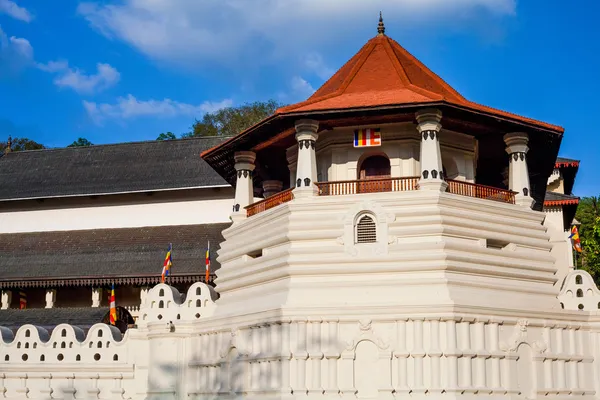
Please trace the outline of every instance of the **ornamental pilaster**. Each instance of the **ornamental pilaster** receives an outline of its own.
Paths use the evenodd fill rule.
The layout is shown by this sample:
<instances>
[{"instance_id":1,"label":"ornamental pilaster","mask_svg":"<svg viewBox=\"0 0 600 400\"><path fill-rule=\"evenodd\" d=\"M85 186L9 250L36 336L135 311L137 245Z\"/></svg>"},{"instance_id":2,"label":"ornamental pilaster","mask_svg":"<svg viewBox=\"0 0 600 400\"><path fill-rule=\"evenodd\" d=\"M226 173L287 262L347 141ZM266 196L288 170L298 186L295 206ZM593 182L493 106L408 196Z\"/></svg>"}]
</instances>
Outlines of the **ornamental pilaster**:
<instances>
[{"instance_id":1,"label":"ornamental pilaster","mask_svg":"<svg viewBox=\"0 0 600 400\"><path fill-rule=\"evenodd\" d=\"M294 192L296 196L313 195L317 193L317 188L315 184L317 180L316 145L316 141L318 137L318 120L298 120L295 125L296 133L296 139L298 143L298 150L296 176L296 180L292 186L296 186Z\"/></svg>"},{"instance_id":2,"label":"ornamental pilaster","mask_svg":"<svg viewBox=\"0 0 600 400\"><path fill-rule=\"evenodd\" d=\"M440 110L434 109L426 109L416 112L416 118L418 123L417 128L421 138L420 157L420 165L421 171L419 183L420 190L435 190L443 192L446 191L447 186L444 175L442 161L439 136L442 127L441 122L442 114Z\"/></svg>"},{"instance_id":3,"label":"ornamental pilaster","mask_svg":"<svg viewBox=\"0 0 600 400\"><path fill-rule=\"evenodd\" d=\"M517 193L515 197L516 204L528 207L532 207L533 201L530 191L530 185L527 161L528 145L528 137L527 133L515 132L504 135L504 140L506 144L506 151L509 156L509 189Z\"/></svg>"},{"instance_id":4,"label":"ornamental pilaster","mask_svg":"<svg viewBox=\"0 0 600 400\"><path fill-rule=\"evenodd\" d=\"M249 151L241 151L235 153L234 157L235 161L236 179L236 183L235 198L233 207L232 220L236 221L237 220L246 218L246 212L245 207L253 203L254 198L253 183L253 174L255 167L256 153Z\"/></svg>"}]
</instances>

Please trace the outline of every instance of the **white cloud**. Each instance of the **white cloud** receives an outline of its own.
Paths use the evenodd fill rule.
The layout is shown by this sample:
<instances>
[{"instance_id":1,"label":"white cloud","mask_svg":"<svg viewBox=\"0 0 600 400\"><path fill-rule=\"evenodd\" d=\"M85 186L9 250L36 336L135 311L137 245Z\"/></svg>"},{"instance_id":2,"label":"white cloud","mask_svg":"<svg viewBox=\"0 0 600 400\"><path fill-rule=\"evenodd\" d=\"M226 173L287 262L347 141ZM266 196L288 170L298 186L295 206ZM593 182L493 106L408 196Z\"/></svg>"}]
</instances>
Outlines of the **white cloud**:
<instances>
[{"instance_id":1,"label":"white cloud","mask_svg":"<svg viewBox=\"0 0 600 400\"><path fill-rule=\"evenodd\" d=\"M196 105L178 102L170 99L156 100L152 99L148 100L139 100L130 94L126 97L120 97L114 104L83 101L83 105L87 112L94 122L101 124L104 120L109 119L122 120L145 116L164 117L172 117L181 116L200 117L206 113L213 112L222 108L231 106L233 103L231 99L226 99L219 102L206 102Z\"/></svg>"},{"instance_id":2,"label":"white cloud","mask_svg":"<svg viewBox=\"0 0 600 400\"><path fill-rule=\"evenodd\" d=\"M272 57L287 58L301 54L310 54L313 49L325 44L339 43L340 39L362 27L372 26L374 35L379 10L383 10L388 27L395 25L406 25L421 26L428 21L431 27L435 19L444 23L465 25L465 18L477 22L483 13L498 15L514 15L516 11L516 0L274 0L204 0L200 1L180 0L154 0L150 1L132 0L113 0L113 2L84 2L79 5L78 12L96 29L107 37L124 41L141 52L158 60L191 64L205 60L209 62L237 62L241 58L253 63L269 61ZM325 75L321 61L309 58L309 62L319 75Z\"/></svg>"},{"instance_id":3,"label":"white cloud","mask_svg":"<svg viewBox=\"0 0 600 400\"><path fill-rule=\"evenodd\" d=\"M27 9L19 6L13 1L9 0L0 0L0 14L3 13L8 15L14 18L25 22L29 22L32 20L32 16Z\"/></svg>"},{"instance_id":4,"label":"white cloud","mask_svg":"<svg viewBox=\"0 0 600 400\"><path fill-rule=\"evenodd\" d=\"M51 61L46 64L38 64L38 68L47 72L57 74L53 82L59 87L67 87L72 89L79 93L92 94L106 89L116 84L120 78L120 74L115 68L108 64L100 63L97 64L97 72L94 74L88 74L76 68L70 68L67 61L60 60L58 61Z\"/></svg>"},{"instance_id":5,"label":"white cloud","mask_svg":"<svg viewBox=\"0 0 600 400\"><path fill-rule=\"evenodd\" d=\"M317 76L323 80L327 80L332 76L335 71L327 66L324 61L322 56L318 53L312 52L305 56L304 60L304 64L310 71L314 72Z\"/></svg>"},{"instance_id":6,"label":"white cloud","mask_svg":"<svg viewBox=\"0 0 600 400\"><path fill-rule=\"evenodd\" d=\"M311 96L315 91L315 90L311 84L303 78L299 76L294 76L291 81L291 87L294 95L304 98Z\"/></svg>"},{"instance_id":7,"label":"white cloud","mask_svg":"<svg viewBox=\"0 0 600 400\"><path fill-rule=\"evenodd\" d=\"M33 62L33 48L28 40L23 38L18 38L14 36L8 37L0 26L0 76L4 73L11 75L32 64Z\"/></svg>"}]
</instances>

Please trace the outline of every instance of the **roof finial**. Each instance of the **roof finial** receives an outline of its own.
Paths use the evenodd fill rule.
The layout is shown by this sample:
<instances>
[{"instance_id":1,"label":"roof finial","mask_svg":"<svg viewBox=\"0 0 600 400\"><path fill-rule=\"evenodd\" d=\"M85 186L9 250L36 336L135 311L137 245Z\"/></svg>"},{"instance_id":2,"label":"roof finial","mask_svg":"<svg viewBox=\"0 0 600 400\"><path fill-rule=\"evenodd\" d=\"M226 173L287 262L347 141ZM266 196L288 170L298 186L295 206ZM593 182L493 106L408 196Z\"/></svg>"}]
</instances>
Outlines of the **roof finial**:
<instances>
[{"instance_id":1,"label":"roof finial","mask_svg":"<svg viewBox=\"0 0 600 400\"><path fill-rule=\"evenodd\" d=\"M380 14L378 28L378 36L382 36L385 35L385 27L383 22L382 13L380 10Z\"/></svg>"},{"instance_id":2,"label":"roof finial","mask_svg":"<svg viewBox=\"0 0 600 400\"><path fill-rule=\"evenodd\" d=\"M9 135L6 146L5 151L5 153L7 153L11 152L12 141L12 137Z\"/></svg>"}]
</instances>

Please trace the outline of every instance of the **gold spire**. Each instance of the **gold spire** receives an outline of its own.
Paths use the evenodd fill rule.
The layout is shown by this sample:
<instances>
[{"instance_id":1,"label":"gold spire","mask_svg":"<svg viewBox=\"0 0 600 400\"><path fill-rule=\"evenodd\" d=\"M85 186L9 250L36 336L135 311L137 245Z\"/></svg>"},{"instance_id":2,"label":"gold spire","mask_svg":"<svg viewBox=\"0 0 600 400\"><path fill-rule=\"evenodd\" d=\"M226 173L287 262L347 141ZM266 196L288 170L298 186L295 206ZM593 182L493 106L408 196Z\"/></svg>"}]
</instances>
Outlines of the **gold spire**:
<instances>
[{"instance_id":1,"label":"gold spire","mask_svg":"<svg viewBox=\"0 0 600 400\"><path fill-rule=\"evenodd\" d=\"M12 141L12 137L9 135L7 143L5 149L5 153L7 153L11 152Z\"/></svg>"},{"instance_id":2,"label":"gold spire","mask_svg":"<svg viewBox=\"0 0 600 400\"><path fill-rule=\"evenodd\" d=\"M378 36L382 36L385 35L385 27L383 22L382 13L380 10L380 14L378 28Z\"/></svg>"}]
</instances>

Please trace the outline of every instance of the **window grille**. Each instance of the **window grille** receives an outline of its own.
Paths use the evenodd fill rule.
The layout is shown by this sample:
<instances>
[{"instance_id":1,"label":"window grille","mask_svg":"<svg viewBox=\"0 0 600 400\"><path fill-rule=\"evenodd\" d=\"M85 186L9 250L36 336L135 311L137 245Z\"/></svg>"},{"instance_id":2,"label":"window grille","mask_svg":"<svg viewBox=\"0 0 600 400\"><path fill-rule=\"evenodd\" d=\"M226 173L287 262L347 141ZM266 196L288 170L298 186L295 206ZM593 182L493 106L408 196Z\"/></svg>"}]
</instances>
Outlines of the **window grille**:
<instances>
[{"instance_id":1,"label":"window grille","mask_svg":"<svg viewBox=\"0 0 600 400\"><path fill-rule=\"evenodd\" d=\"M356 243L374 243L377 241L376 228L376 224L371 216L365 215L359 219L359 221L356 227Z\"/></svg>"}]
</instances>

